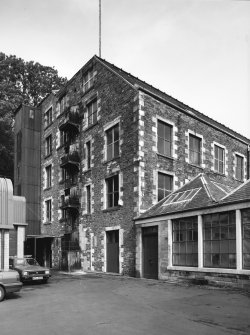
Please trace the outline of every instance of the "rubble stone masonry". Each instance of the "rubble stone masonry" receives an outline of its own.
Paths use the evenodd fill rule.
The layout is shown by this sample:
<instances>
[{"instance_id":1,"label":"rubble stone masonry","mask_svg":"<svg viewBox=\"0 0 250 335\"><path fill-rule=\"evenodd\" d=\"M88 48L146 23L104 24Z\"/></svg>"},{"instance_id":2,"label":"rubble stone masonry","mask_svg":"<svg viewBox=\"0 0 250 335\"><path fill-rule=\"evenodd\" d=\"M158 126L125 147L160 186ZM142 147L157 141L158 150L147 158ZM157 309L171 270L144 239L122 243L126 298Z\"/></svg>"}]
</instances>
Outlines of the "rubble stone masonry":
<instances>
[{"instance_id":1,"label":"rubble stone masonry","mask_svg":"<svg viewBox=\"0 0 250 335\"><path fill-rule=\"evenodd\" d=\"M79 148L80 162L77 186L80 201L78 225L75 229L79 240L82 267L86 270L107 271L107 248L106 233L112 230L119 230L119 272L126 275L135 276L136 233L133 219L157 202L157 176L159 171L173 176L173 188L176 189L201 172L210 172L220 181L226 181L232 186L236 186L240 183L235 179L235 152L244 156L245 172L246 178L247 146L243 142L194 118L191 113L180 111L133 86L123 78L103 63L93 58L71 79L63 91L56 95L52 94L44 100L41 106L44 126L44 114L52 105L53 111L53 123L42 131L41 202L42 220L41 233L56 237L52 245L53 266L59 266L60 260L60 240L67 232L62 220L61 211L59 207L59 200L64 191L64 185L61 181L61 170L60 166L61 158L64 153L64 147L60 145L60 138L58 126L60 121L64 116L64 112L59 113L57 102L66 95L66 108L72 106L78 106L80 111L80 119L79 132L75 140ZM171 157L163 156L157 152L157 120L163 121L173 126L173 148ZM119 125L119 156L107 161L106 148L106 131L117 124ZM198 166L189 163L188 138L189 134L195 134L202 137L202 164ZM107 208L106 184L105 179L119 174L119 199L118 206ZM225 174L215 173L213 164L214 160L213 143L218 143L226 148L225 167ZM89 127L87 120L87 106L94 98L97 102L97 122ZM93 69L94 77L94 85L87 91L83 93L83 76L89 69ZM45 168L48 164L52 164L52 187L45 190ZM52 222L45 222L45 200L52 198ZM52 133L52 153L49 157L45 157L45 139ZM86 143L90 141L91 162L90 168L87 168ZM87 212L87 186L90 186L91 201L91 211Z\"/></svg>"}]
</instances>

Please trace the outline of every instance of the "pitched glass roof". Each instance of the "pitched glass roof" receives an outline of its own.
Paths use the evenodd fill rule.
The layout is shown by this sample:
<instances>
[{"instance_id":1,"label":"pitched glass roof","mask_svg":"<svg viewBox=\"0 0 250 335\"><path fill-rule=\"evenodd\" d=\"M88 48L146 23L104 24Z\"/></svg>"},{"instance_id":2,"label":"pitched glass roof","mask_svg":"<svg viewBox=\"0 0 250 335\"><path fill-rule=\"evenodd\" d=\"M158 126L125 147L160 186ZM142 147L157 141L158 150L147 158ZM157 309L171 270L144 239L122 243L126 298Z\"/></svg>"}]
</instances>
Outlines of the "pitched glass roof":
<instances>
[{"instance_id":1,"label":"pitched glass roof","mask_svg":"<svg viewBox=\"0 0 250 335\"><path fill-rule=\"evenodd\" d=\"M183 202L187 201L192 200L193 197L198 193L201 188L195 188L182 192L178 192L171 195L170 195L164 203L163 206L168 205L170 204Z\"/></svg>"}]
</instances>

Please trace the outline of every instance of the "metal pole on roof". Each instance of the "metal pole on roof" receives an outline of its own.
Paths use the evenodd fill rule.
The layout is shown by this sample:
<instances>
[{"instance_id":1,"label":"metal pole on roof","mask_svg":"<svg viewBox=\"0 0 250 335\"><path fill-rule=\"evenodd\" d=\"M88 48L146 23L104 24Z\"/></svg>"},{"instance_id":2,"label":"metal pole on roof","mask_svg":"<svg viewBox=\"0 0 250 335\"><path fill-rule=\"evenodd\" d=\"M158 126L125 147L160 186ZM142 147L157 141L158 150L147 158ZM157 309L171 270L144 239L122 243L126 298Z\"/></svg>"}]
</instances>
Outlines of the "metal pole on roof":
<instances>
[{"instance_id":1,"label":"metal pole on roof","mask_svg":"<svg viewBox=\"0 0 250 335\"><path fill-rule=\"evenodd\" d=\"M99 57L101 57L101 0L99 0Z\"/></svg>"}]
</instances>

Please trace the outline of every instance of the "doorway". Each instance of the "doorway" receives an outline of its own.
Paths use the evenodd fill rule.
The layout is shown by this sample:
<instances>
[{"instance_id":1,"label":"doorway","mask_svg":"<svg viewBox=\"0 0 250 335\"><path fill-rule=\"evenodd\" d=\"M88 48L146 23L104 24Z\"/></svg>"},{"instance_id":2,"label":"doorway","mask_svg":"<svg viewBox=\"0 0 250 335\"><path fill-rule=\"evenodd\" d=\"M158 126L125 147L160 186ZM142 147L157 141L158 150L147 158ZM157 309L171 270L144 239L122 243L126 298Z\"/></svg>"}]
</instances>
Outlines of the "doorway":
<instances>
[{"instance_id":1,"label":"doorway","mask_svg":"<svg viewBox=\"0 0 250 335\"><path fill-rule=\"evenodd\" d=\"M119 230L112 230L106 232L106 239L107 263L107 267L106 271L109 272L115 273L119 273Z\"/></svg>"},{"instance_id":2,"label":"doorway","mask_svg":"<svg viewBox=\"0 0 250 335\"><path fill-rule=\"evenodd\" d=\"M143 276L145 278L154 279L158 279L158 226L154 226L152 227L142 228L142 256Z\"/></svg>"}]
</instances>

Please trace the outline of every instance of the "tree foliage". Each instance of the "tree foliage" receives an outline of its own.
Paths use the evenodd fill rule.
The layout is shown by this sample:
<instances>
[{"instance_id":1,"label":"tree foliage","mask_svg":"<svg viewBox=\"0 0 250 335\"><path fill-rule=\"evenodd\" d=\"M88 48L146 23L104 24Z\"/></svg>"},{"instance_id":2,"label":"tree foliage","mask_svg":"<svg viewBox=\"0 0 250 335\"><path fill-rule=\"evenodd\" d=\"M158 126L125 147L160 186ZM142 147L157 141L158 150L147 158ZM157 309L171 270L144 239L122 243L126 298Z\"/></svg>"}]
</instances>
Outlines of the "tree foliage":
<instances>
[{"instance_id":1,"label":"tree foliage","mask_svg":"<svg viewBox=\"0 0 250 335\"><path fill-rule=\"evenodd\" d=\"M26 61L13 55L8 56L1 52L0 53L0 175L13 176L14 139L13 138L14 112L18 106L22 103L32 106L37 106L45 96L53 90L58 89L67 82L66 78L59 77L57 70L52 67L42 65L36 62L30 61Z\"/></svg>"}]
</instances>

